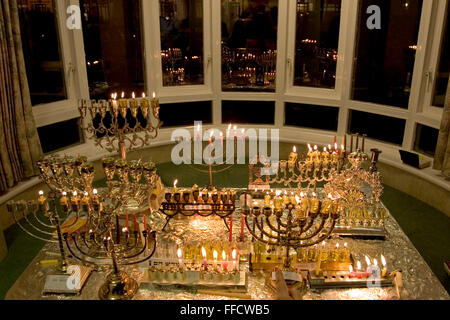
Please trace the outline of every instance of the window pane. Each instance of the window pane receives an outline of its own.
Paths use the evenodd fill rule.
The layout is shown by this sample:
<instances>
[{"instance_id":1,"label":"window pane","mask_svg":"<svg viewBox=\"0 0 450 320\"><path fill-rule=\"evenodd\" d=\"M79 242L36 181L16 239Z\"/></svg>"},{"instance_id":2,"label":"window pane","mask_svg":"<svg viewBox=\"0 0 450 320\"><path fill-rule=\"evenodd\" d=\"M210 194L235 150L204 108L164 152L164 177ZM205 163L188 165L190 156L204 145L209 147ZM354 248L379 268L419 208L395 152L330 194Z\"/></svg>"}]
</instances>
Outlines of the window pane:
<instances>
[{"instance_id":1,"label":"window pane","mask_svg":"<svg viewBox=\"0 0 450 320\"><path fill-rule=\"evenodd\" d=\"M271 101L222 101L222 123L242 123L265 124L274 124L275 108L275 102Z\"/></svg>"},{"instance_id":2,"label":"window pane","mask_svg":"<svg viewBox=\"0 0 450 320\"><path fill-rule=\"evenodd\" d=\"M365 134L370 138L400 145L402 144L406 122L406 120L402 119L394 118L382 115L373 114L354 110L350 110L350 118L349 133L354 133Z\"/></svg>"},{"instance_id":3,"label":"window pane","mask_svg":"<svg viewBox=\"0 0 450 320\"><path fill-rule=\"evenodd\" d=\"M204 83L204 75L203 66L204 62L203 49L203 0L160 0L160 13L161 53L163 77L163 86L169 86L192 85L199 85Z\"/></svg>"},{"instance_id":4,"label":"window pane","mask_svg":"<svg viewBox=\"0 0 450 320\"><path fill-rule=\"evenodd\" d=\"M222 86L224 91L240 90L245 91L275 91L277 44L278 0L256 0L248 1L222 0L222 7Z\"/></svg>"},{"instance_id":5,"label":"window pane","mask_svg":"<svg viewBox=\"0 0 450 320\"><path fill-rule=\"evenodd\" d=\"M82 11L83 33L90 93L92 99L109 99L111 93L125 91L129 93L134 91L139 93L145 91L143 71L143 53L140 8L140 1L114 0L105 1L101 0L80 0Z\"/></svg>"},{"instance_id":6,"label":"window pane","mask_svg":"<svg viewBox=\"0 0 450 320\"><path fill-rule=\"evenodd\" d=\"M19 15L23 50L26 65L26 69L32 104L34 105L53 102L66 99L67 95L65 86L64 73L56 16L55 1L38 2L34 2L23 0L18 0Z\"/></svg>"},{"instance_id":7,"label":"window pane","mask_svg":"<svg viewBox=\"0 0 450 320\"><path fill-rule=\"evenodd\" d=\"M436 74L436 81L434 90L433 101L433 106L444 107L446 92L449 79L450 69L450 24L448 21L448 10L445 24L444 29L444 35L441 47L440 57L440 61L438 66L438 70Z\"/></svg>"},{"instance_id":8,"label":"window pane","mask_svg":"<svg viewBox=\"0 0 450 320\"><path fill-rule=\"evenodd\" d=\"M285 125L295 126L302 127L326 130L333 131L337 131L338 124L338 120L339 108L335 107L312 105L301 104L293 103L286 103L285 110Z\"/></svg>"},{"instance_id":9,"label":"window pane","mask_svg":"<svg viewBox=\"0 0 450 320\"><path fill-rule=\"evenodd\" d=\"M161 104L160 113L160 118L163 123L163 127L184 126L193 126L195 121L201 121L205 124L209 124L212 123L212 105L211 101L202 101L200 102L174 103L168 104Z\"/></svg>"},{"instance_id":10,"label":"window pane","mask_svg":"<svg viewBox=\"0 0 450 320\"><path fill-rule=\"evenodd\" d=\"M80 130L78 124L78 117L70 120L53 124L47 126L41 127L37 129L40 140L41 145L44 153L48 153L56 150L76 144L81 142L81 137Z\"/></svg>"},{"instance_id":11,"label":"window pane","mask_svg":"<svg viewBox=\"0 0 450 320\"><path fill-rule=\"evenodd\" d=\"M362 0L361 4L357 42L354 78L353 99L368 102L406 108L408 107L415 56L422 6L422 0L393 1L377 0ZM381 10L381 29L370 30L367 26L367 22L370 15L365 12L370 5L378 5Z\"/></svg>"},{"instance_id":12,"label":"window pane","mask_svg":"<svg viewBox=\"0 0 450 320\"><path fill-rule=\"evenodd\" d=\"M429 155L434 156L436 148L438 138L439 134L439 130L431 127L426 126L421 124L417 124L416 129L416 134L414 148L415 151Z\"/></svg>"},{"instance_id":13,"label":"window pane","mask_svg":"<svg viewBox=\"0 0 450 320\"><path fill-rule=\"evenodd\" d=\"M298 86L302 86L326 88L334 88L335 84L340 22L341 0L326 1L312 0L297 0L297 15L296 32L295 55L295 70L294 85Z\"/></svg>"}]
</instances>

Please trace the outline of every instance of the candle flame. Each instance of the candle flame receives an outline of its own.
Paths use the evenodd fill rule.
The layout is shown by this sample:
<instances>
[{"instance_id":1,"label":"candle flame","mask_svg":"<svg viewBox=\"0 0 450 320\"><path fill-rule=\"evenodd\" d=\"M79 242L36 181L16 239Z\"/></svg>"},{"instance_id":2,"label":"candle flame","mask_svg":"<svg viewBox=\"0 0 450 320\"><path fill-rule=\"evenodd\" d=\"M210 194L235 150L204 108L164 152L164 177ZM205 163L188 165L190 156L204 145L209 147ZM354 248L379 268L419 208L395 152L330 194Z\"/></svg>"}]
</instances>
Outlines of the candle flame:
<instances>
[{"instance_id":1,"label":"candle flame","mask_svg":"<svg viewBox=\"0 0 450 320\"><path fill-rule=\"evenodd\" d=\"M370 266L371 264L370 260L367 255L366 257L365 255L365 259L367 266Z\"/></svg>"},{"instance_id":2,"label":"candle flame","mask_svg":"<svg viewBox=\"0 0 450 320\"><path fill-rule=\"evenodd\" d=\"M73 194L74 198L75 197L78 195L77 191L74 191Z\"/></svg>"},{"instance_id":3,"label":"candle flame","mask_svg":"<svg viewBox=\"0 0 450 320\"><path fill-rule=\"evenodd\" d=\"M276 196L279 196L280 195L282 191L280 190L276 190Z\"/></svg>"},{"instance_id":4,"label":"candle flame","mask_svg":"<svg viewBox=\"0 0 450 320\"><path fill-rule=\"evenodd\" d=\"M293 147L293 152L296 153L297 149L296 150L296 146Z\"/></svg>"},{"instance_id":5,"label":"candle flame","mask_svg":"<svg viewBox=\"0 0 450 320\"><path fill-rule=\"evenodd\" d=\"M39 196L43 196L44 194L43 190L40 190L38 193Z\"/></svg>"},{"instance_id":6,"label":"candle flame","mask_svg":"<svg viewBox=\"0 0 450 320\"><path fill-rule=\"evenodd\" d=\"M236 260L237 257L237 253L236 249L233 249L232 254L232 259L235 260Z\"/></svg>"},{"instance_id":7,"label":"candle flame","mask_svg":"<svg viewBox=\"0 0 450 320\"><path fill-rule=\"evenodd\" d=\"M341 150L344 150L345 149L344 145L341 145Z\"/></svg>"},{"instance_id":8,"label":"candle flame","mask_svg":"<svg viewBox=\"0 0 450 320\"><path fill-rule=\"evenodd\" d=\"M337 151L338 145L337 147L337 143L336 144L335 142L334 147Z\"/></svg>"},{"instance_id":9,"label":"candle flame","mask_svg":"<svg viewBox=\"0 0 450 320\"><path fill-rule=\"evenodd\" d=\"M203 246L201 250L202 254L202 257L206 259L206 251L204 247Z\"/></svg>"},{"instance_id":10,"label":"candle flame","mask_svg":"<svg viewBox=\"0 0 450 320\"><path fill-rule=\"evenodd\" d=\"M295 195L295 197L297 204L300 202L300 199L298 195Z\"/></svg>"},{"instance_id":11,"label":"candle flame","mask_svg":"<svg viewBox=\"0 0 450 320\"><path fill-rule=\"evenodd\" d=\"M347 247L347 243L345 241L344 246L346 249Z\"/></svg>"},{"instance_id":12,"label":"candle flame","mask_svg":"<svg viewBox=\"0 0 450 320\"><path fill-rule=\"evenodd\" d=\"M325 152L327 152L327 147L324 147L323 150Z\"/></svg>"},{"instance_id":13,"label":"candle flame","mask_svg":"<svg viewBox=\"0 0 450 320\"><path fill-rule=\"evenodd\" d=\"M63 195L65 197L67 194L64 190L62 193L62 197Z\"/></svg>"},{"instance_id":14,"label":"candle flame","mask_svg":"<svg viewBox=\"0 0 450 320\"><path fill-rule=\"evenodd\" d=\"M123 229L122 227L122 232L125 233L129 230L125 227Z\"/></svg>"},{"instance_id":15,"label":"candle flame","mask_svg":"<svg viewBox=\"0 0 450 320\"><path fill-rule=\"evenodd\" d=\"M177 186L178 180L177 179L176 179L173 184L175 188L176 184Z\"/></svg>"},{"instance_id":16,"label":"candle flame","mask_svg":"<svg viewBox=\"0 0 450 320\"><path fill-rule=\"evenodd\" d=\"M333 198L330 192L328 195L328 198L332 200Z\"/></svg>"},{"instance_id":17,"label":"candle flame","mask_svg":"<svg viewBox=\"0 0 450 320\"><path fill-rule=\"evenodd\" d=\"M313 197L317 197L317 194L314 192L312 193Z\"/></svg>"},{"instance_id":18,"label":"candle flame","mask_svg":"<svg viewBox=\"0 0 450 320\"><path fill-rule=\"evenodd\" d=\"M135 92L132 92L132 99L135 99L136 95L135 96Z\"/></svg>"},{"instance_id":19,"label":"candle flame","mask_svg":"<svg viewBox=\"0 0 450 320\"><path fill-rule=\"evenodd\" d=\"M230 123L228 127L228 130L231 130L232 124Z\"/></svg>"},{"instance_id":20,"label":"candle flame","mask_svg":"<svg viewBox=\"0 0 450 320\"><path fill-rule=\"evenodd\" d=\"M357 261L357 270L360 270L361 268L361 262L359 261Z\"/></svg>"},{"instance_id":21,"label":"candle flame","mask_svg":"<svg viewBox=\"0 0 450 320\"><path fill-rule=\"evenodd\" d=\"M122 91L121 96L122 100L125 96L125 92Z\"/></svg>"},{"instance_id":22,"label":"candle flame","mask_svg":"<svg viewBox=\"0 0 450 320\"><path fill-rule=\"evenodd\" d=\"M353 267L351 264L349 267L349 272L352 273L353 271Z\"/></svg>"},{"instance_id":23,"label":"candle flame","mask_svg":"<svg viewBox=\"0 0 450 320\"><path fill-rule=\"evenodd\" d=\"M182 249L180 248L178 248L177 252L177 256L180 260L182 257Z\"/></svg>"},{"instance_id":24,"label":"candle flame","mask_svg":"<svg viewBox=\"0 0 450 320\"><path fill-rule=\"evenodd\" d=\"M314 150L317 150L318 149L317 145L314 145Z\"/></svg>"},{"instance_id":25,"label":"candle flame","mask_svg":"<svg viewBox=\"0 0 450 320\"><path fill-rule=\"evenodd\" d=\"M152 94L153 100L156 96L156 93L154 91Z\"/></svg>"},{"instance_id":26,"label":"candle flame","mask_svg":"<svg viewBox=\"0 0 450 320\"><path fill-rule=\"evenodd\" d=\"M326 244L326 242L324 241L322 241L322 246L325 246Z\"/></svg>"},{"instance_id":27,"label":"candle flame","mask_svg":"<svg viewBox=\"0 0 450 320\"><path fill-rule=\"evenodd\" d=\"M224 250L222 252L222 260L225 261L226 259L226 254Z\"/></svg>"},{"instance_id":28,"label":"candle flame","mask_svg":"<svg viewBox=\"0 0 450 320\"><path fill-rule=\"evenodd\" d=\"M86 192L88 191L84 192L84 196L87 197L88 196L88 192Z\"/></svg>"},{"instance_id":29,"label":"candle flame","mask_svg":"<svg viewBox=\"0 0 450 320\"><path fill-rule=\"evenodd\" d=\"M384 256L382 254L381 256L381 261L383 266L385 267L386 265L386 260Z\"/></svg>"},{"instance_id":30,"label":"candle flame","mask_svg":"<svg viewBox=\"0 0 450 320\"><path fill-rule=\"evenodd\" d=\"M339 247L339 243L336 244L336 249L340 248Z\"/></svg>"},{"instance_id":31,"label":"candle flame","mask_svg":"<svg viewBox=\"0 0 450 320\"><path fill-rule=\"evenodd\" d=\"M237 130L237 126L235 124L233 127L234 130Z\"/></svg>"},{"instance_id":32,"label":"candle flame","mask_svg":"<svg viewBox=\"0 0 450 320\"><path fill-rule=\"evenodd\" d=\"M93 194L96 195L97 195L98 191L97 189L93 189Z\"/></svg>"},{"instance_id":33,"label":"candle flame","mask_svg":"<svg viewBox=\"0 0 450 320\"><path fill-rule=\"evenodd\" d=\"M301 197L304 197L304 193L302 191L300 194Z\"/></svg>"},{"instance_id":34,"label":"candle flame","mask_svg":"<svg viewBox=\"0 0 450 320\"><path fill-rule=\"evenodd\" d=\"M218 253L215 249L213 252L213 256L214 260L217 260L218 256Z\"/></svg>"},{"instance_id":35,"label":"candle flame","mask_svg":"<svg viewBox=\"0 0 450 320\"><path fill-rule=\"evenodd\" d=\"M146 98L146 95L144 91L142 94L142 98Z\"/></svg>"}]
</instances>

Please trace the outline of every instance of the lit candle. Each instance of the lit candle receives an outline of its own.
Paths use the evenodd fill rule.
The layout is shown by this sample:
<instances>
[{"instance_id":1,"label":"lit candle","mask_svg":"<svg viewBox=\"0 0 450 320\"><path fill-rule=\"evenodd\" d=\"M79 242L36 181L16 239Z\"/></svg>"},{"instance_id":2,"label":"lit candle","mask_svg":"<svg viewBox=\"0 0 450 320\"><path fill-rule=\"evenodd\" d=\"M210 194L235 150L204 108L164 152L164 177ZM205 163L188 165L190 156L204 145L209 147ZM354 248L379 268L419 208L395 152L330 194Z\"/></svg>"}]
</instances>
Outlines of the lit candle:
<instances>
[{"instance_id":1,"label":"lit candle","mask_svg":"<svg viewBox=\"0 0 450 320\"><path fill-rule=\"evenodd\" d=\"M311 147L309 143L308 146L308 150L307 155L306 162L312 162L313 160L313 152Z\"/></svg>"},{"instance_id":2,"label":"lit candle","mask_svg":"<svg viewBox=\"0 0 450 320\"><path fill-rule=\"evenodd\" d=\"M48 201L47 203L47 199L44 195L44 193L41 189L38 193L39 197L38 198L38 203L40 211L45 212L47 212L49 208Z\"/></svg>"},{"instance_id":3,"label":"lit candle","mask_svg":"<svg viewBox=\"0 0 450 320\"><path fill-rule=\"evenodd\" d=\"M274 203L275 209L280 210L282 209L282 198L280 197L281 191L282 190L276 190L276 194L274 198Z\"/></svg>"},{"instance_id":4,"label":"lit candle","mask_svg":"<svg viewBox=\"0 0 450 320\"><path fill-rule=\"evenodd\" d=\"M180 269L184 269L184 265L182 259L183 253L181 248L178 248L177 253L179 268Z\"/></svg>"},{"instance_id":5,"label":"lit candle","mask_svg":"<svg viewBox=\"0 0 450 320\"><path fill-rule=\"evenodd\" d=\"M64 192L62 192L62 197L60 199L60 204L64 211L68 211L69 210L67 194L64 190Z\"/></svg>"},{"instance_id":6,"label":"lit candle","mask_svg":"<svg viewBox=\"0 0 450 320\"><path fill-rule=\"evenodd\" d=\"M371 263L369 258L367 257L369 256L365 256L366 266L367 264L366 273L366 277L367 279L370 275L370 267Z\"/></svg>"},{"instance_id":7,"label":"lit candle","mask_svg":"<svg viewBox=\"0 0 450 320\"><path fill-rule=\"evenodd\" d=\"M353 267L351 264L349 267L349 278L354 278L354 274L355 275L353 271Z\"/></svg>"},{"instance_id":8,"label":"lit candle","mask_svg":"<svg viewBox=\"0 0 450 320\"><path fill-rule=\"evenodd\" d=\"M112 100L111 102L114 114L116 115L114 116L117 116L118 110L118 103L116 99L117 97L117 93L113 93L111 96Z\"/></svg>"},{"instance_id":9,"label":"lit candle","mask_svg":"<svg viewBox=\"0 0 450 320\"><path fill-rule=\"evenodd\" d=\"M287 191L285 189L282 199L284 205L288 205L290 201L287 195Z\"/></svg>"},{"instance_id":10,"label":"lit candle","mask_svg":"<svg viewBox=\"0 0 450 320\"><path fill-rule=\"evenodd\" d=\"M322 154L322 158L324 162L328 162L329 160L329 154L326 147L324 147L323 150Z\"/></svg>"},{"instance_id":11,"label":"lit candle","mask_svg":"<svg viewBox=\"0 0 450 320\"><path fill-rule=\"evenodd\" d=\"M213 256L214 262L213 260L214 267L214 271L217 271L217 265L218 253L215 249L213 252Z\"/></svg>"},{"instance_id":12,"label":"lit candle","mask_svg":"<svg viewBox=\"0 0 450 320\"><path fill-rule=\"evenodd\" d=\"M234 139L236 139L237 135L237 127L236 124L233 128L234 134Z\"/></svg>"},{"instance_id":13,"label":"lit candle","mask_svg":"<svg viewBox=\"0 0 450 320\"><path fill-rule=\"evenodd\" d=\"M293 146L293 151L290 153L288 161L290 164L294 164L297 161L298 155L296 151L296 146Z\"/></svg>"},{"instance_id":14,"label":"lit candle","mask_svg":"<svg viewBox=\"0 0 450 320\"><path fill-rule=\"evenodd\" d=\"M176 179L173 184L173 192L176 193L177 191L177 187L176 186L178 182L178 180Z\"/></svg>"},{"instance_id":15,"label":"lit candle","mask_svg":"<svg viewBox=\"0 0 450 320\"><path fill-rule=\"evenodd\" d=\"M227 272L227 263L226 259L226 257L227 259L226 254L224 249L222 252L223 270L225 272Z\"/></svg>"},{"instance_id":16,"label":"lit candle","mask_svg":"<svg viewBox=\"0 0 450 320\"><path fill-rule=\"evenodd\" d=\"M378 269L378 267L377 269L378 265L377 259L374 259L373 262L374 269L373 267L373 274L374 272L376 276L377 272L376 270ZM372 275L372 272L371 273Z\"/></svg>"},{"instance_id":17,"label":"lit candle","mask_svg":"<svg viewBox=\"0 0 450 320\"><path fill-rule=\"evenodd\" d=\"M203 259L204 269L206 271L208 269L207 266L206 251L204 247L202 245L201 251Z\"/></svg>"},{"instance_id":18,"label":"lit candle","mask_svg":"<svg viewBox=\"0 0 450 320\"><path fill-rule=\"evenodd\" d=\"M74 191L73 193L73 197L71 198L71 202L73 209L73 211L78 211L79 198L78 195L77 191Z\"/></svg>"},{"instance_id":19,"label":"lit candle","mask_svg":"<svg viewBox=\"0 0 450 320\"><path fill-rule=\"evenodd\" d=\"M241 132L241 138L243 142L245 139L245 129L242 129Z\"/></svg>"},{"instance_id":20,"label":"lit candle","mask_svg":"<svg viewBox=\"0 0 450 320\"><path fill-rule=\"evenodd\" d=\"M265 206L269 207L270 206L271 196L270 197L269 193L268 191L264 197L264 202Z\"/></svg>"},{"instance_id":21,"label":"lit candle","mask_svg":"<svg viewBox=\"0 0 450 320\"><path fill-rule=\"evenodd\" d=\"M311 200L310 198L310 212L314 214L317 214L319 210L319 198L318 200L317 195L314 191L312 194L313 196Z\"/></svg>"},{"instance_id":22,"label":"lit candle","mask_svg":"<svg viewBox=\"0 0 450 320\"><path fill-rule=\"evenodd\" d=\"M232 251L233 268L232 272L233 271L237 271L236 268L237 252L236 248L235 250L234 248Z\"/></svg>"},{"instance_id":23,"label":"lit candle","mask_svg":"<svg viewBox=\"0 0 450 320\"><path fill-rule=\"evenodd\" d=\"M357 270L356 268L357 272L357 276L360 280L362 278L361 267L361 262L359 261L357 261Z\"/></svg>"},{"instance_id":24,"label":"lit candle","mask_svg":"<svg viewBox=\"0 0 450 320\"><path fill-rule=\"evenodd\" d=\"M383 267L381 274L381 277L383 277L383 279L386 275L387 274L386 261L385 257L382 254L381 256L381 260Z\"/></svg>"}]
</instances>

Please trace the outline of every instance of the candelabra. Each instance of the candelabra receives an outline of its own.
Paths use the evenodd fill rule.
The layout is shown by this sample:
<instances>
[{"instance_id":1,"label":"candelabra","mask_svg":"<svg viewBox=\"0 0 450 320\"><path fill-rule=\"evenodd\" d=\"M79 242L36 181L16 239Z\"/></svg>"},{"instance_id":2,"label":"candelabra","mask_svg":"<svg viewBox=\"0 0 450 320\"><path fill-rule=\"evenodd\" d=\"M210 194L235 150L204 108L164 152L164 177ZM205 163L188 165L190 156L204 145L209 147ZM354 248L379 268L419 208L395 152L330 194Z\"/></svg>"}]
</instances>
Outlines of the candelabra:
<instances>
[{"instance_id":1,"label":"candelabra","mask_svg":"<svg viewBox=\"0 0 450 320\"><path fill-rule=\"evenodd\" d=\"M45 242L58 244L61 257L59 265L59 271L65 273L69 265L63 243L62 230L69 230L72 228L78 228L86 222L82 217L79 211L72 212L69 207L62 212L57 209L56 202L56 194L52 192L47 199L42 191L40 191L38 200L26 201L22 200L18 201L9 201L7 204L7 210L12 216L15 222L25 233L34 238ZM61 225L61 220L67 219L71 213L75 213L72 219ZM43 218L38 216L43 214ZM58 239L55 240L55 235ZM46 219L49 221L42 221Z\"/></svg>"},{"instance_id":2,"label":"candelabra","mask_svg":"<svg viewBox=\"0 0 450 320\"><path fill-rule=\"evenodd\" d=\"M310 200L304 196L301 199L296 195L295 203L291 200L285 205L278 191L273 201L273 206L266 203L262 206L255 201L252 206L245 206L240 209L245 217L245 223L249 232L256 240L268 245L286 247L286 255L284 261L284 266L287 270L291 267L290 248L296 249L302 247L308 247L323 241L329 237L333 230L340 213L340 207L338 201L329 197L321 201L316 197Z\"/></svg>"},{"instance_id":3,"label":"candelabra","mask_svg":"<svg viewBox=\"0 0 450 320\"><path fill-rule=\"evenodd\" d=\"M209 192L206 190L200 192L195 185L190 191L177 192L176 186L173 193L167 192L165 194L165 200L161 205L159 211L166 215L166 222L162 230L164 230L172 218L176 217L178 215L182 215L187 217L197 215L205 217L208 216L215 215L221 218L229 231L230 229L225 219L234 213L235 207L236 194L234 190L228 191L224 189L219 193L216 191Z\"/></svg>"},{"instance_id":4,"label":"candelabra","mask_svg":"<svg viewBox=\"0 0 450 320\"><path fill-rule=\"evenodd\" d=\"M125 99L123 92L121 97L118 101L116 94L112 94L112 99L108 101L104 100L79 100L79 111L81 116L79 124L89 139L94 140L96 145L101 147L110 152L118 150L123 160L125 159L127 150L132 150L143 147L149 144L150 140L155 139L162 124L159 118L159 102L153 93L153 98L149 101L143 93L143 98L136 99L133 92L133 99ZM155 126L152 122L152 117L158 122Z\"/></svg>"},{"instance_id":5,"label":"candelabra","mask_svg":"<svg viewBox=\"0 0 450 320\"><path fill-rule=\"evenodd\" d=\"M92 184L94 177L94 169L93 165L87 162L87 158L80 156L76 157L65 156L63 157L56 155L41 160L37 163L40 173L40 177L52 191L59 193L68 192L71 194L74 192L81 194L86 191L90 192L92 189Z\"/></svg>"}]
</instances>

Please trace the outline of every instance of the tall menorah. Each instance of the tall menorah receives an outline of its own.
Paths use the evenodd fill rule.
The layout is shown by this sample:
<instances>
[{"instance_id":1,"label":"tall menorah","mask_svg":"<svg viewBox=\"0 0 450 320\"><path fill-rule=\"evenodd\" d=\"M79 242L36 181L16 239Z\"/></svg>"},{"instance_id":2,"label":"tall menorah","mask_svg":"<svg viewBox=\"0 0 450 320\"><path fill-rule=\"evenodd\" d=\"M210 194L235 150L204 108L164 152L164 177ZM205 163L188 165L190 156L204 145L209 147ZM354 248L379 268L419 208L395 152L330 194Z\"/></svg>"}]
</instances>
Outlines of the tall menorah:
<instances>
[{"instance_id":1,"label":"tall menorah","mask_svg":"<svg viewBox=\"0 0 450 320\"><path fill-rule=\"evenodd\" d=\"M113 94L110 100L85 100L83 99L79 101L79 111L81 116L79 125L86 135L88 139L94 140L96 145L110 152L117 150L123 159L126 159L127 150L134 150L149 145L151 139L155 139L162 124L159 118L159 100L153 95L153 99L147 99L144 93L142 98L136 99L134 92L131 99L125 99L123 92L121 98L116 100L118 94ZM153 119L157 121L153 125Z\"/></svg>"},{"instance_id":2,"label":"tall menorah","mask_svg":"<svg viewBox=\"0 0 450 320\"><path fill-rule=\"evenodd\" d=\"M340 214L340 208L338 202L329 195L329 196L321 201L315 196L311 200L306 197L301 197L295 196L295 201L289 200L285 205L278 191L273 200L273 206L267 205L261 206L256 202L251 206L244 206L241 210L245 217L245 223L247 228L250 233L256 240L271 246L280 246L285 248L286 254L284 261L284 268L288 270L291 266L290 249L294 249L312 246L321 242L328 238L332 233Z\"/></svg>"}]
</instances>

